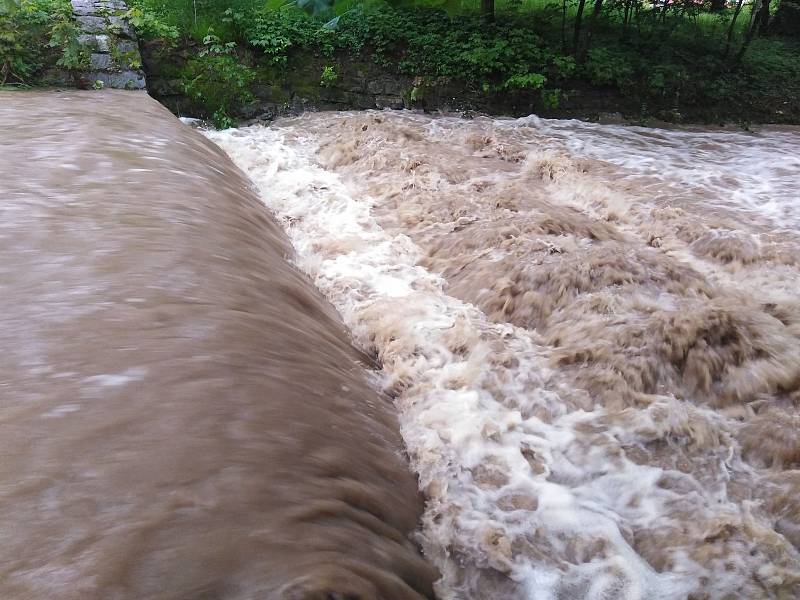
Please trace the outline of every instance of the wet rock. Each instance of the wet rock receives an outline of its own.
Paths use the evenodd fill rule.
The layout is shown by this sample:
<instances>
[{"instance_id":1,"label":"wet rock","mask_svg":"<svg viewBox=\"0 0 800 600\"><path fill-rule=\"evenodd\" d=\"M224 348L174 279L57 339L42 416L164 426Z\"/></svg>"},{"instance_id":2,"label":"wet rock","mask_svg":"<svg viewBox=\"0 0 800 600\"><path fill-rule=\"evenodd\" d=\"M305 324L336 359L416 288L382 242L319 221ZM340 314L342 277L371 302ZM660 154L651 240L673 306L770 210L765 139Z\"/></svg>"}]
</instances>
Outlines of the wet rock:
<instances>
[{"instance_id":1,"label":"wet rock","mask_svg":"<svg viewBox=\"0 0 800 600\"><path fill-rule=\"evenodd\" d=\"M73 75L64 69L56 68L49 68L44 71L40 77L42 84L46 85L62 87L71 87L75 85L75 79Z\"/></svg>"},{"instance_id":2,"label":"wet rock","mask_svg":"<svg viewBox=\"0 0 800 600\"><path fill-rule=\"evenodd\" d=\"M109 36L101 34L96 35L90 34L83 34L78 36L78 42L92 51L101 52L109 52Z\"/></svg>"},{"instance_id":3,"label":"wet rock","mask_svg":"<svg viewBox=\"0 0 800 600\"><path fill-rule=\"evenodd\" d=\"M602 124L622 124L626 122L622 114L618 112L602 112L598 114L597 121Z\"/></svg>"},{"instance_id":4,"label":"wet rock","mask_svg":"<svg viewBox=\"0 0 800 600\"><path fill-rule=\"evenodd\" d=\"M375 106L378 108L402 109L404 105L403 99L401 97L384 95L379 95L375 97Z\"/></svg>"},{"instance_id":5,"label":"wet rock","mask_svg":"<svg viewBox=\"0 0 800 600\"><path fill-rule=\"evenodd\" d=\"M110 54L100 53L92 53L90 57L90 67L93 69L102 70L111 68L113 64Z\"/></svg>"},{"instance_id":6,"label":"wet rock","mask_svg":"<svg viewBox=\"0 0 800 600\"><path fill-rule=\"evenodd\" d=\"M126 70L118 73L100 71L86 74L91 81L101 81L104 87L119 89L127 89L132 90L137 89L146 89L146 83L144 74L139 71Z\"/></svg>"}]
</instances>

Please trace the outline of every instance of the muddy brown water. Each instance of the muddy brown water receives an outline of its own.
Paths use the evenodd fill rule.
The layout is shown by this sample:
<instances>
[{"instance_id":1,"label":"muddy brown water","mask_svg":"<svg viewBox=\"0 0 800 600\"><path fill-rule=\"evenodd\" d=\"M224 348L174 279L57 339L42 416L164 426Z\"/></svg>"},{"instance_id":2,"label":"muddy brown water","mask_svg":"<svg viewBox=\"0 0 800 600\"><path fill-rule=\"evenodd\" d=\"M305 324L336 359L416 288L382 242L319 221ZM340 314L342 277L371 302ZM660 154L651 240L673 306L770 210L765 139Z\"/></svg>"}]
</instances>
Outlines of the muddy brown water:
<instances>
[{"instance_id":1,"label":"muddy brown water","mask_svg":"<svg viewBox=\"0 0 800 600\"><path fill-rule=\"evenodd\" d=\"M800 133L780 128L755 132L650 129L548 120L475 118L384 111L319 113L236 130L208 133L252 179L297 248L297 262L339 310L359 346L381 358L384 388L396 398L403 436L427 499L420 537L427 554L444 575L435 587L440 599L650 600L799 598L800 590Z\"/></svg>"},{"instance_id":2,"label":"muddy brown water","mask_svg":"<svg viewBox=\"0 0 800 600\"><path fill-rule=\"evenodd\" d=\"M392 111L323 113L222 132L193 132L141 93L28 93L0 94L0 599L379 599L502 600L795 599L800 590L800 132L787 128L754 132L649 129L536 119L464 119Z\"/></svg>"},{"instance_id":3,"label":"muddy brown water","mask_svg":"<svg viewBox=\"0 0 800 600\"><path fill-rule=\"evenodd\" d=\"M409 471L391 402L369 382L368 360L353 348L337 314L306 277L286 261L294 253L284 234L225 154L141 92L0 92L0 533L0 597L7 599L232 599L431 598L436 571L425 563L409 536L417 527L422 505L415 478Z\"/></svg>"}]
</instances>

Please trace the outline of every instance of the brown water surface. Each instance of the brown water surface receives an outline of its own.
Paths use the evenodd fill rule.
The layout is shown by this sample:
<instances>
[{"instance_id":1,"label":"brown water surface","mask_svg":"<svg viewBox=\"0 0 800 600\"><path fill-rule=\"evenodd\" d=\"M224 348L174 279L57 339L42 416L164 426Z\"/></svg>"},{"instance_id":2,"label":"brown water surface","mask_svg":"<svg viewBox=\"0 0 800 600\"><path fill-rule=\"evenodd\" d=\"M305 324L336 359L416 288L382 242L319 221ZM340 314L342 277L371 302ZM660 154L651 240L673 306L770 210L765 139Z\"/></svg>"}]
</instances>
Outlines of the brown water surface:
<instances>
[{"instance_id":1,"label":"brown water surface","mask_svg":"<svg viewBox=\"0 0 800 600\"><path fill-rule=\"evenodd\" d=\"M209 133L253 180L297 247L298 261L339 310L362 348L379 354L387 390L396 396L404 438L428 500L422 526L424 546L443 574L436 591L446 599L650 600L800 598L800 135L794 130L768 129L759 133L646 129L538 119L459 118L387 111L309 114L263 126Z\"/></svg>"},{"instance_id":2,"label":"brown water surface","mask_svg":"<svg viewBox=\"0 0 800 600\"><path fill-rule=\"evenodd\" d=\"M416 528L421 507L415 477L408 471L391 404L367 383L363 355L353 349L335 311L287 260L293 249L238 170L220 150L144 94L126 92L0 93L0 514L0 596L4 599L157 599L380 598L403 599L430 597L434 574L407 537Z\"/></svg>"}]
</instances>

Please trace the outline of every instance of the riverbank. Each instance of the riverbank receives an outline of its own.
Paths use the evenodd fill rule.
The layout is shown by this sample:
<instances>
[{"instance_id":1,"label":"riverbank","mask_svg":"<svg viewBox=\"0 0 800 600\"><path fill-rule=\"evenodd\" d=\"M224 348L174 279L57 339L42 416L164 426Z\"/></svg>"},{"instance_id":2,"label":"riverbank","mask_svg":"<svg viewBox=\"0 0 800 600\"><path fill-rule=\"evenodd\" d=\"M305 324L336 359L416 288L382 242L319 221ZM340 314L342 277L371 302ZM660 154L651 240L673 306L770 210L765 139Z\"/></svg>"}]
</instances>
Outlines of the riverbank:
<instances>
[{"instance_id":1,"label":"riverbank","mask_svg":"<svg viewBox=\"0 0 800 600\"><path fill-rule=\"evenodd\" d=\"M800 53L796 39L772 36L757 37L745 46L742 27L725 32L725 15L721 13L712 20L674 20L649 18L639 30L619 33L613 20L599 21L593 32L591 46L569 47L562 21L544 12L536 17L513 10L499 14L493 24L474 14L451 15L432 8L398 9L383 5L359 5L328 21L293 7L276 10L223 10L190 16L168 10L171 3L134 0L125 16L140 37L141 61L151 94L176 114L211 119L218 127L312 110L394 108L514 116L537 114L546 117L641 123L755 124L760 123L800 124ZM78 31L70 28L64 0L25 0L16 16L0 16L0 29L19 32L16 50L5 48L3 65L24 64L25 68L6 68L6 83L21 85L82 85L76 74L92 57L90 50L74 44Z\"/></svg>"},{"instance_id":2,"label":"riverbank","mask_svg":"<svg viewBox=\"0 0 800 600\"><path fill-rule=\"evenodd\" d=\"M610 115L619 121L689 123L800 123L800 54L794 40L775 37L755 38L745 54L737 32L726 42L723 20L701 23L648 22L637 35L630 32L622 39L611 21L596 26L591 47L571 48L564 42L557 23L518 12L502 13L493 24L474 14L453 15L431 8L400 9L385 6L357 7L328 22L296 9L238 13L229 9L221 18L169 27L160 21L142 21L143 55L152 94L176 112L209 118L222 125L241 119L263 119L315 109L409 108L519 116L533 113L549 117L595 119Z\"/></svg>"}]
</instances>

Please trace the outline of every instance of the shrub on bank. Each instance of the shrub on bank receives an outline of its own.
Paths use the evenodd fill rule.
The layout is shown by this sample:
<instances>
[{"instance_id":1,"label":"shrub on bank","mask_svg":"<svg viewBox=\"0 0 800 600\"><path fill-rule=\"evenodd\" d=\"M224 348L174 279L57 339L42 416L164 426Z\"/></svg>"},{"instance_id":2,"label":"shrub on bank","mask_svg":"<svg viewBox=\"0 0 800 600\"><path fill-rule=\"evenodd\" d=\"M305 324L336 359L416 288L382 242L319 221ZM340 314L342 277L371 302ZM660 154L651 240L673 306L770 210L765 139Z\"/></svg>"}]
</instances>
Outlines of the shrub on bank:
<instances>
[{"instance_id":1,"label":"shrub on bank","mask_svg":"<svg viewBox=\"0 0 800 600\"><path fill-rule=\"evenodd\" d=\"M88 53L78 42L78 29L71 17L72 9L69 0L0 0L0 85L24 85L39 82L38 76L45 68L55 66L67 69L80 69L88 60Z\"/></svg>"}]
</instances>

